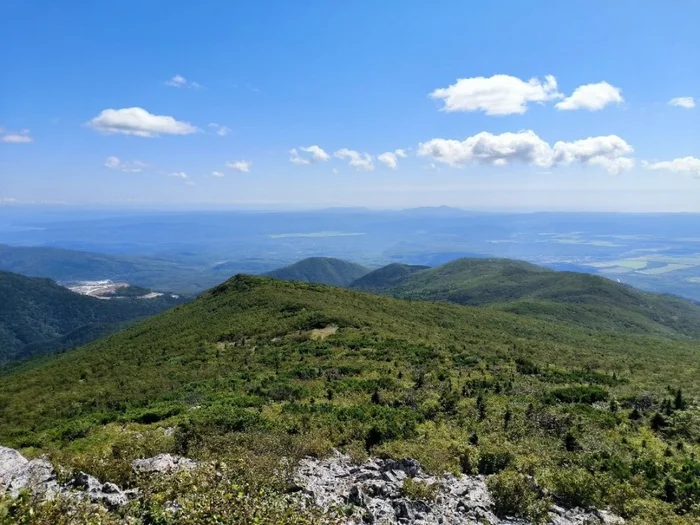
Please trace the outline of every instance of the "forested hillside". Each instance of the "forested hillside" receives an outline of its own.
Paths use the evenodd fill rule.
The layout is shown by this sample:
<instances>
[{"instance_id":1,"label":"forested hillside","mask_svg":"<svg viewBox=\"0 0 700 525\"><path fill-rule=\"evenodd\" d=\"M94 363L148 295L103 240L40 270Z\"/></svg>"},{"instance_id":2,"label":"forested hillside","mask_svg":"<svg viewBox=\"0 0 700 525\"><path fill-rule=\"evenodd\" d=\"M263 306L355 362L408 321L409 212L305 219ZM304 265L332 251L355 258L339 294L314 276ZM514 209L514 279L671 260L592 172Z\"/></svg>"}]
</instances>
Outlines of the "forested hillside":
<instances>
[{"instance_id":1,"label":"forested hillside","mask_svg":"<svg viewBox=\"0 0 700 525\"><path fill-rule=\"evenodd\" d=\"M404 274L397 279L392 277L383 281L376 278L370 290L399 298L414 300L445 301L464 305L483 306L528 316L574 323L591 330L617 332L660 334L667 336L700 338L700 306L687 300L665 295L647 293L602 277L574 272L558 272L521 261L506 259L460 259L438 267ZM382 276L382 268L365 277ZM362 289L362 281L358 281L350 286Z\"/></svg>"},{"instance_id":2,"label":"forested hillside","mask_svg":"<svg viewBox=\"0 0 700 525\"><path fill-rule=\"evenodd\" d=\"M45 355L86 343L135 321L154 314L181 303L182 299L174 298L169 295L148 299L131 298L127 297L107 300L80 295L65 288L48 279L27 277L9 272L0 272L0 365L34 356ZM129 287L122 292L128 296Z\"/></svg>"},{"instance_id":3,"label":"forested hillside","mask_svg":"<svg viewBox=\"0 0 700 525\"><path fill-rule=\"evenodd\" d=\"M419 301L409 302L331 287L238 275L195 300L74 351L15 369L0 380L0 443L36 453L49 452L57 463L124 484L134 483L127 468L131 459L166 451L233 465L254 490L281 491L280 464L308 454L325 455L335 446L360 458L368 454L419 459L432 472L450 471L488 475L520 516L536 516L541 498L552 498L564 506L605 507L642 523L697 523L700 492L696 477L700 474L700 411L695 403L700 392L699 342L639 335L599 333L563 322L551 322L489 309Z\"/></svg>"}]
</instances>

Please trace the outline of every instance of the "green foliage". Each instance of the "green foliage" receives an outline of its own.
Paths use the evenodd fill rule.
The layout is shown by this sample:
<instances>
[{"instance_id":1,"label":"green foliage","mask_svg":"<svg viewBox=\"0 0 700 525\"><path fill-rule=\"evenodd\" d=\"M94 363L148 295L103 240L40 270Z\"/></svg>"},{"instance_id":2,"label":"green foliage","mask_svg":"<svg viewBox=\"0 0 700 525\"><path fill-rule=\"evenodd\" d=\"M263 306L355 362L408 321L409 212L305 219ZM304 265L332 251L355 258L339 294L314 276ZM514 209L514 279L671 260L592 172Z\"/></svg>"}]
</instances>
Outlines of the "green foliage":
<instances>
[{"instance_id":1,"label":"green foliage","mask_svg":"<svg viewBox=\"0 0 700 525\"><path fill-rule=\"evenodd\" d=\"M597 386L572 386L550 390L545 397L545 401L551 403L559 402L564 403L579 403L590 404L598 402L606 401L610 394L605 390Z\"/></svg>"},{"instance_id":2,"label":"green foliage","mask_svg":"<svg viewBox=\"0 0 700 525\"><path fill-rule=\"evenodd\" d=\"M427 502L434 501L439 491L439 485L435 483L432 484L415 480L411 478L407 478L403 481L402 490L402 495L407 498L414 500L419 500Z\"/></svg>"},{"instance_id":3,"label":"green foliage","mask_svg":"<svg viewBox=\"0 0 700 525\"><path fill-rule=\"evenodd\" d=\"M557 470L552 476L550 481L551 485L551 490L558 500L568 507L592 508L601 506L603 502L602 498L604 493L602 485L601 477L591 473L582 468L570 468L566 469L562 468Z\"/></svg>"},{"instance_id":4,"label":"green foliage","mask_svg":"<svg viewBox=\"0 0 700 525\"><path fill-rule=\"evenodd\" d=\"M551 502L547 499L540 497L539 492L533 480L513 470L506 470L488 479L487 484L494 500L496 514L502 517L519 517L531 520L534 524L545 523L549 516L549 507Z\"/></svg>"}]
</instances>

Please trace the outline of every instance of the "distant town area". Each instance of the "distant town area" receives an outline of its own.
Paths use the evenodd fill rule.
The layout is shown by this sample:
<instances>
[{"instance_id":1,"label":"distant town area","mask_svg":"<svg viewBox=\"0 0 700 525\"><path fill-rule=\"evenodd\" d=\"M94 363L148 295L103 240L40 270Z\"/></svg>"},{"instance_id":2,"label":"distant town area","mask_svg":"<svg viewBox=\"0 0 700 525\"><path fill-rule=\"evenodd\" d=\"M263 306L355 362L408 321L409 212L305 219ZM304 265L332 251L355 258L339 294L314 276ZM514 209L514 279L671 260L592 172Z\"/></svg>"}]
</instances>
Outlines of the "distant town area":
<instances>
[{"instance_id":1,"label":"distant town area","mask_svg":"<svg viewBox=\"0 0 700 525\"><path fill-rule=\"evenodd\" d=\"M110 280L98 280L96 281L81 281L66 283L61 283L63 286L76 293L106 300L113 299L133 298L140 299L152 299L164 296L164 293L152 291L132 286L128 283L124 282L114 282ZM173 298L177 299L179 296L172 294L168 294ZM134 291L144 293L133 293Z\"/></svg>"}]
</instances>

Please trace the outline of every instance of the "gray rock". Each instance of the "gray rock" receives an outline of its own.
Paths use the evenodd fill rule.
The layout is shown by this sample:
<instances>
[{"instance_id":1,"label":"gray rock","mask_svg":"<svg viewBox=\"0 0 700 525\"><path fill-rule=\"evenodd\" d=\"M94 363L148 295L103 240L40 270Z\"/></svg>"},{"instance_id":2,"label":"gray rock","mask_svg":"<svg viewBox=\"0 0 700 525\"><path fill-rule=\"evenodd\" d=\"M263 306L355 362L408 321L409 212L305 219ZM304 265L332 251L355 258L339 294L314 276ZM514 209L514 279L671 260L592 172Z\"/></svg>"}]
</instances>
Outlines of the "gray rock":
<instances>
[{"instance_id":1,"label":"gray rock","mask_svg":"<svg viewBox=\"0 0 700 525\"><path fill-rule=\"evenodd\" d=\"M45 459L37 459L29 461L18 452L4 447L0 447L0 490L8 493L13 497L17 497L21 491L25 490L40 498L49 499L59 495L69 498L86 499L96 504L112 509L125 505L131 498L137 494L133 491L123 491L116 485L112 483L102 483L96 478L80 471L67 485L59 485L55 471L50 462Z\"/></svg>"},{"instance_id":2,"label":"gray rock","mask_svg":"<svg viewBox=\"0 0 700 525\"><path fill-rule=\"evenodd\" d=\"M109 509L115 509L128 503L129 499L135 495L134 492L127 493L119 488L116 484L108 482L102 483L96 478L80 471L73 479L70 484L74 488L80 491L81 494L92 502L103 506Z\"/></svg>"},{"instance_id":3,"label":"gray rock","mask_svg":"<svg viewBox=\"0 0 700 525\"><path fill-rule=\"evenodd\" d=\"M197 463L190 459L184 457L167 454L161 454L151 458L139 459L132 461L132 470L138 474L166 474L192 470L197 467Z\"/></svg>"},{"instance_id":4,"label":"gray rock","mask_svg":"<svg viewBox=\"0 0 700 525\"><path fill-rule=\"evenodd\" d=\"M372 459L360 465L353 464L349 457L336 452L331 457L324 459L306 458L301 461L295 472L295 482L310 501L323 508L330 509L350 503L357 506L342 522L348 525L359 525L365 523L395 525L405 523L427 525L476 525L480 524L503 525L530 525L527 520L512 518L499 518L494 513L494 502L487 486L485 476L457 476L450 474L439 476L427 476L415 459L391 460ZM560 507L552 507L550 525L582 525L592 523L611 525L623 524L625 520L604 511L589 512L578 509L564 509ZM409 477L419 482L437 486L435 501L410 500L403 495L403 482Z\"/></svg>"},{"instance_id":5,"label":"gray rock","mask_svg":"<svg viewBox=\"0 0 700 525\"><path fill-rule=\"evenodd\" d=\"M21 469L15 472L6 488L13 497L17 497L21 491L27 490L36 496L49 498L53 497L60 492L60 488L56 480L56 474L50 462L44 459L36 459L27 462Z\"/></svg>"}]
</instances>

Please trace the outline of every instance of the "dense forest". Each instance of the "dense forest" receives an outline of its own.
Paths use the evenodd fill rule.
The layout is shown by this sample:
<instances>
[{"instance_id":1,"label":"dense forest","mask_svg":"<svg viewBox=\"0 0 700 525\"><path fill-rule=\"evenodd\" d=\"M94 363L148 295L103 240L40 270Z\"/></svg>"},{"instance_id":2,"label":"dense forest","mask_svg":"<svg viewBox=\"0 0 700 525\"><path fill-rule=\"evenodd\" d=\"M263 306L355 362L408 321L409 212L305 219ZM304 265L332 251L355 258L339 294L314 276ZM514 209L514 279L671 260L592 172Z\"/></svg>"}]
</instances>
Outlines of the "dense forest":
<instances>
[{"instance_id":1,"label":"dense forest","mask_svg":"<svg viewBox=\"0 0 700 525\"><path fill-rule=\"evenodd\" d=\"M48 279L26 277L18 274L0 271L0 365L34 356L44 355L81 345L126 326L131 322L142 319L183 302L182 299L166 295L149 299L138 299L137 296L151 291L142 288L132 287L123 288L119 293L120 297L107 300L76 294Z\"/></svg>"}]
</instances>

